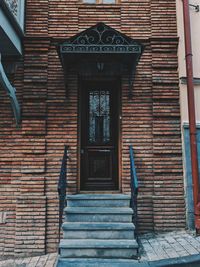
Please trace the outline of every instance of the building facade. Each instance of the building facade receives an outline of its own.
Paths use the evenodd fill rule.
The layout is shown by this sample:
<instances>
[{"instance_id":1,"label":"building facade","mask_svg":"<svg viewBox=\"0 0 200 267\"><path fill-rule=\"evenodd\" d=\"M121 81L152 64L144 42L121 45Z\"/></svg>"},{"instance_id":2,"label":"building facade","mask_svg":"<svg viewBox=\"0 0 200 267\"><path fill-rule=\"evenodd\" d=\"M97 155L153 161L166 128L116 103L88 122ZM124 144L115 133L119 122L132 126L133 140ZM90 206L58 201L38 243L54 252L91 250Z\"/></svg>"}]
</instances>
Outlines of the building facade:
<instances>
[{"instance_id":1,"label":"building facade","mask_svg":"<svg viewBox=\"0 0 200 267\"><path fill-rule=\"evenodd\" d=\"M47 253L56 251L58 244L58 202L57 187L64 147L68 145L67 194L91 192L130 193L130 170L129 147L133 145L139 183L138 210L139 230L143 232L152 231L167 231L185 228L185 209L182 158L181 128L177 48L178 44L175 0L163 1L152 0L136 1L123 0L119 1L72 1L26 0L26 35L24 39L24 60L18 60L17 68L10 78L16 89L21 108L21 124L17 129L6 93L1 89L0 121L1 139L0 155L1 169L1 214L2 220L0 225L1 241L0 248L3 256ZM97 40L106 30L106 39L103 43L109 45L116 36L140 48L139 55L125 53L123 58L118 50L113 57L109 51L100 53L96 56L87 51L83 57L83 49L72 56L64 54L63 46L74 42L82 35L88 35L93 30L98 31L98 38L88 39L101 49ZM120 41L115 41L114 50L116 50ZM95 114L95 118L90 117L90 113Z\"/></svg>"},{"instance_id":2,"label":"building facade","mask_svg":"<svg viewBox=\"0 0 200 267\"><path fill-rule=\"evenodd\" d=\"M186 207L187 227L193 229L194 227L194 209L192 187L193 182L192 181L191 167L190 152L189 127L188 111L187 88L187 83L185 63L185 52L184 37L183 14L183 9L181 1L177 1L177 19L179 42L179 48L178 52L179 64L180 93L181 113L181 124L183 140L183 148L184 154L183 158L184 168L184 181L185 187ZM198 59L200 54L199 45L199 37L198 39L199 30L200 14L199 9L198 2L195 1L191 3L190 8L191 35L192 50L193 58L193 79L195 99L196 118L197 136L198 158L199 170L200 168L200 128L199 124L200 120L200 68Z\"/></svg>"},{"instance_id":3,"label":"building facade","mask_svg":"<svg viewBox=\"0 0 200 267\"><path fill-rule=\"evenodd\" d=\"M20 73L20 65L22 60L23 52L24 24L24 15L25 3L23 0L15 1L8 1L0 1L0 86L1 110L5 112L0 114L1 120L0 133L1 139L1 157L0 161L1 185L1 196L0 225L0 255L10 255L14 252L15 240L14 234L15 230L15 206L16 198L14 197L17 191L17 186L13 191L11 184L15 181L11 179L12 167L12 162L14 158L11 146L15 142L11 132L14 128L16 131L16 124L19 124L21 119L20 104L21 99L20 94L16 93L16 87L22 87L22 71L17 78L15 74L17 66ZM12 139L11 143L7 140Z\"/></svg>"}]
</instances>

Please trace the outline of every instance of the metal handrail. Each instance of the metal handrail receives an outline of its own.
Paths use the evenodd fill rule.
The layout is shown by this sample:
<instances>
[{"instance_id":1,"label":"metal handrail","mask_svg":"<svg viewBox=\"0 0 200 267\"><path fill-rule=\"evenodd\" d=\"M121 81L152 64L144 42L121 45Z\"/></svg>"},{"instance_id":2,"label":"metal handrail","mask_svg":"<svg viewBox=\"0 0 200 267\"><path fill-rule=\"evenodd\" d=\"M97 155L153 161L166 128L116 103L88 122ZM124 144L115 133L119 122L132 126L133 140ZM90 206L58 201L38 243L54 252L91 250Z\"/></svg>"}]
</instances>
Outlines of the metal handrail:
<instances>
[{"instance_id":1,"label":"metal handrail","mask_svg":"<svg viewBox=\"0 0 200 267\"><path fill-rule=\"evenodd\" d=\"M131 176L131 187L133 188L134 194L136 194L137 196L138 192L138 180L136 170L134 158L134 153L133 148L131 145L129 148L130 156L130 160Z\"/></svg>"},{"instance_id":2,"label":"metal handrail","mask_svg":"<svg viewBox=\"0 0 200 267\"><path fill-rule=\"evenodd\" d=\"M130 146L129 149L130 158L130 162L131 180L131 206L134 212L133 217L133 222L135 226L135 234L137 240L138 238L138 222L137 205L137 200L138 192L139 188L137 175L136 170L136 168L134 158L134 151L132 146Z\"/></svg>"},{"instance_id":3,"label":"metal handrail","mask_svg":"<svg viewBox=\"0 0 200 267\"><path fill-rule=\"evenodd\" d=\"M62 222L63 215L63 211L65 206L66 193L67 181L67 168L68 150L68 146L65 146L62 161L59 178L58 185L58 189L57 187L59 198L59 234L58 238L60 243L60 234Z\"/></svg>"}]
</instances>

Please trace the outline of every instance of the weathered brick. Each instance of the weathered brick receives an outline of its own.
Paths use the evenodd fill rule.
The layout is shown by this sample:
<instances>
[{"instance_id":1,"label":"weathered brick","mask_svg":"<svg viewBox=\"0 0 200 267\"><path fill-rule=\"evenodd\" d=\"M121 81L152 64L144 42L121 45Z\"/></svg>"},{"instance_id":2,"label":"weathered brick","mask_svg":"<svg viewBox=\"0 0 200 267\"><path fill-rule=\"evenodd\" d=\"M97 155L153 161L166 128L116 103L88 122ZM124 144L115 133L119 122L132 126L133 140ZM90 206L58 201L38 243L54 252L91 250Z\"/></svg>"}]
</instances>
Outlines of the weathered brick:
<instances>
[{"instance_id":1,"label":"weathered brick","mask_svg":"<svg viewBox=\"0 0 200 267\"><path fill-rule=\"evenodd\" d=\"M24 40L24 58L19 63L15 74L10 77L17 90L17 94L22 110L22 128L16 129L8 97L4 91L0 89L0 163L1 167L0 212L6 213L6 224L0 224L0 254L7 256L15 254L36 254L45 252L55 252L58 244L58 208L57 185L64 145L69 145L69 154L67 178L68 182L68 193L78 193L79 158L77 158L79 130L78 124L79 118L79 76L76 67L67 72L67 89L65 85L64 72L56 48L57 43L101 21L144 44L145 48L138 65L134 79L132 99L128 97L129 91L129 73L124 69L121 78L121 112L122 118L120 128L121 135L120 190L124 193L130 193L130 172L129 145L133 145L140 188L138 202L139 231L143 232L155 230L162 231L185 227L185 220L182 163L179 95L177 65L177 48L178 44L176 24L176 11L175 0L154 0L132 1L124 0L118 5L89 5L80 3L76 0L65 1L33 0L27 0L26 11L26 36Z\"/></svg>"}]
</instances>

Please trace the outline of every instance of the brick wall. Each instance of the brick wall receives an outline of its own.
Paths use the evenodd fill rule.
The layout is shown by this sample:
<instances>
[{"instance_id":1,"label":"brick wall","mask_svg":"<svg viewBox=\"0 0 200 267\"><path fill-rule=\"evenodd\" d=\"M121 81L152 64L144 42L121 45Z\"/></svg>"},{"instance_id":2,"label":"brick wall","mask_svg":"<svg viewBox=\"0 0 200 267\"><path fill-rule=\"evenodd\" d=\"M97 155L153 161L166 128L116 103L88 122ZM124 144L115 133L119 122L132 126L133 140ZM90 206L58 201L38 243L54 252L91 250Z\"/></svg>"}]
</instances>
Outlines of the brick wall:
<instances>
[{"instance_id":1,"label":"brick wall","mask_svg":"<svg viewBox=\"0 0 200 267\"><path fill-rule=\"evenodd\" d=\"M128 98L128 76L125 70L121 78L122 120L121 130L122 134L122 192L126 193L130 192L130 179L128 145L133 144L135 151L137 171L140 182L139 207L139 226L141 231L161 231L185 228L185 215L183 189L181 141L178 79L177 70L177 48L178 42L176 29L175 0L163 1L151 0L135 1L121 0L121 4L115 5L92 5L80 4L75 0L65 1L27 0L26 23L26 35L24 43L24 60L19 66L13 80L17 90L21 105L23 119L20 128L16 129L9 102L4 92L0 89L0 130L1 134L0 143L1 184L0 191L0 211L6 218L0 225L0 253L5 256L16 254L27 255L56 251L58 239L58 213L57 182L65 143L70 146L68 168L68 193L77 193L78 161L77 157L78 135L78 77L76 69L71 70L67 77L68 88L66 92L63 71L54 45L59 41L63 41L68 37L101 21L140 41L146 46L137 68L132 99Z\"/></svg>"}]
</instances>

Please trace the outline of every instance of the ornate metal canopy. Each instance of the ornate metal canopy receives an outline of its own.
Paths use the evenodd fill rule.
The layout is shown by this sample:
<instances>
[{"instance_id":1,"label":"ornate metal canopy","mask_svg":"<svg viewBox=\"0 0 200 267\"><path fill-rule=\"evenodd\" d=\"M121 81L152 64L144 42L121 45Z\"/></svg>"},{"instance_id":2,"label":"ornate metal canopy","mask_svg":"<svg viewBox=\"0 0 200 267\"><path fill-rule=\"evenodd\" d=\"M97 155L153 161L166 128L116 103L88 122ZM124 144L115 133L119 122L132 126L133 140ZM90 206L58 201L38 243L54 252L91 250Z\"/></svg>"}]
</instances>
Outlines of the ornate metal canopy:
<instances>
[{"instance_id":1,"label":"ornate metal canopy","mask_svg":"<svg viewBox=\"0 0 200 267\"><path fill-rule=\"evenodd\" d=\"M143 45L137 42L131 38L108 26L103 23L99 23L94 26L68 39L64 43L59 44L58 48L58 52L64 69L67 72L70 67L75 64L79 65L83 64L85 69L85 65L83 62L91 63L91 67L96 63L97 68L103 72L104 65L109 63L109 66L114 68L118 65L127 65L130 75L130 89L132 89L134 76L136 68L137 63L142 53L143 49Z\"/></svg>"}]
</instances>

